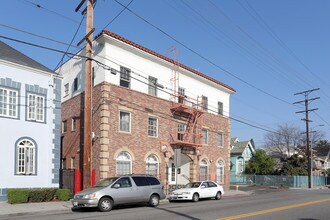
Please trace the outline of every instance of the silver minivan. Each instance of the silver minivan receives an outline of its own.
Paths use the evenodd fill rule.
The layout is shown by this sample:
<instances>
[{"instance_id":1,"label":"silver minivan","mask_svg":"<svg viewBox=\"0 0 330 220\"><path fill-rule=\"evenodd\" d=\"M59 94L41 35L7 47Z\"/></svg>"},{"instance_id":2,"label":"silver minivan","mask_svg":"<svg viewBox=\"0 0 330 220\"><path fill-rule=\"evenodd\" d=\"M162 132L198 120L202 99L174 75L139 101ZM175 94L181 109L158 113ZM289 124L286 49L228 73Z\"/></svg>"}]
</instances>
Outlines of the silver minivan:
<instances>
[{"instance_id":1,"label":"silver minivan","mask_svg":"<svg viewBox=\"0 0 330 220\"><path fill-rule=\"evenodd\" d=\"M147 202L150 206L155 207L159 205L160 199L165 199L165 195L163 191L163 186L157 178L152 176L144 175L126 175L128 176L113 177L104 179L99 182L94 186L86 189L74 195L72 202L74 208L79 207L97 207L101 212L109 211L116 205L122 204L139 203Z\"/></svg>"}]
</instances>

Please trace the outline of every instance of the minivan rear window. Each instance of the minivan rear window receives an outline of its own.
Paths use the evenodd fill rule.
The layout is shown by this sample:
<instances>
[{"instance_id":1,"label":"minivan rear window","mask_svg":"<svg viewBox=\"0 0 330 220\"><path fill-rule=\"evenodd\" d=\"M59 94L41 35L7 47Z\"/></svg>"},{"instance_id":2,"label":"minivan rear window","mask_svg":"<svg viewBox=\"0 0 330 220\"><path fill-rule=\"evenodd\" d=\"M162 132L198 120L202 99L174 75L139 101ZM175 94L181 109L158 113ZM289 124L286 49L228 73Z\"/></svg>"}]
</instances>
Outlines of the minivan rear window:
<instances>
[{"instance_id":1,"label":"minivan rear window","mask_svg":"<svg viewBox=\"0 0 330 220\"><path fill-rule=\"evenodd\" d=\"M148 182L149 182L150 185L160 185L160 183L157 178L153 177L146 177Z\"/></svg>"},{"instance_id":2,"label":"minivan rear window","mask_svg":"<svg viewBox=\"0 0 330 220\"><path fill-rule=\"evenodd\" d=\"M149 184L146 178L147 177L132 177L132 178L137 186L149 186Z\"/></svg>"}]
</instances>

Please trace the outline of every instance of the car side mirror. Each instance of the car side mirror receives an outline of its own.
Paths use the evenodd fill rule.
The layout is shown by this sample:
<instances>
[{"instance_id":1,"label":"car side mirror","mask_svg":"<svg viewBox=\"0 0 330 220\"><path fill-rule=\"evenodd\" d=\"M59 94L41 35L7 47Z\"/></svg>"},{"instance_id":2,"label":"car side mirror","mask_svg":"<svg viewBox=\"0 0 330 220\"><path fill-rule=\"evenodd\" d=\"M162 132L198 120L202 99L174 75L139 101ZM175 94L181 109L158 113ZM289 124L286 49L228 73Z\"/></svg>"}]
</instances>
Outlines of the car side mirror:
<instances>
[{"instance_id":1,"label":"car side mirror","mask_svg":"<svg viewBox=\"0 0 330 220\"><path fill-rule=\"evenodd\" d=\"M119 185L118 183L114 185L113 188L117 188L116 189L120 188L120 183Z\"/></svg>"}]
</instances>

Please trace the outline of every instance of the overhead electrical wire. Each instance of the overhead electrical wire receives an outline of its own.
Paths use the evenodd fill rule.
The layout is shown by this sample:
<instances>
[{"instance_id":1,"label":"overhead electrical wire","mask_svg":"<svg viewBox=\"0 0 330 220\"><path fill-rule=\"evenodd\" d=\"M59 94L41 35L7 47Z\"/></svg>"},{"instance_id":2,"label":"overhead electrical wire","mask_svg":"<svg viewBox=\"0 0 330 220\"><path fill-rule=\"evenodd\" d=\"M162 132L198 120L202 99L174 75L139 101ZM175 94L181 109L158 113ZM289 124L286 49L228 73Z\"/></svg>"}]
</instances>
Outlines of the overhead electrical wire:
<instances>
[{"instance_id":1,"label":"overhead electrical wire","mask_svg":"<svg viewBox=\"0 0 330 220\"><path fill-rule=\"evenodd\" d=\"M56 52L61 53L66 53L73 56L78 56L76 57L82 58L89 59L85 56L71 53L56 49L43 46L27 42L0 35L0 39L1 38L13 41L24 44L40 48ZM228 118L241 123L258 129L261 130L273 133L277 133L277 132L254 125L243 121L232 117L225 116L223 116ZM95 62L103 68L110 71L114 69L111 67L97 60L93 59L91 59L91 60ZM136 80L149 85L148 83L131 76L131 78L135 79ZM171 95L173 95L172 93L168 92L157 87L157 89L161 90L161 91ZM209 110L212 112L217 114L217 112L213 110Z\"/></svg>"},{"instance_id":2,"label":"overhead electrical wire","mask_svg":"<svg viewBox=\"0 0 330 220\"><path fill-rule=\"evenodd\" d=\"M194 50L175 38L174 37L155 25L150 22L130 9L129 8L125 9L131 12L131 13L143 21L156 29L174 41L179 44L183 47L199 57L204 60L211 64L213 66L221 70L231 76L242 82L247 85L259 91L260 92L265 94L277 100L287 104L291 106L295 106L293 104L287 101L275 96L264 90L259 88L235 75L235 74L230 71L225 69L209 59ZM125 7L123 4L116 0L113 0L123 7Z\"/></svg>"}]
</instances>

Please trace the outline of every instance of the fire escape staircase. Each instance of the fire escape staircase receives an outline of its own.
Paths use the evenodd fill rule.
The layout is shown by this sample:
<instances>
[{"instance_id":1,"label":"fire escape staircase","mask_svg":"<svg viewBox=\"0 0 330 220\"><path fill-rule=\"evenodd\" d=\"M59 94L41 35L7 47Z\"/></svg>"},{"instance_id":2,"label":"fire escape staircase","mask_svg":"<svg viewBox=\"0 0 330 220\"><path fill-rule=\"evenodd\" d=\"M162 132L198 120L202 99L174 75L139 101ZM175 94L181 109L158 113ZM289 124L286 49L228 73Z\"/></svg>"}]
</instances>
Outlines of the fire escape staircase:
<instances>
[{"instance_id":1,"label":"fire escape staircase","mask_svg":"<svg viewBox=\"0 0 330 220\"><path fill-rule=\"evenodd\" d=\"M172 108L171 109L173 115L177 115L182 117L180 118L186 118L186 127L182 138L178 138L178 135L172 135L171 142L170 144L173 145L180 147L191 147L197 149L195 148L200 147L202 146L201 141L202 137L200 129L201 129L201 117L203 113L203 111L193 107L189 107L184 105L185 104L178 103L174 103L177 105ZM178 133L178 130L174 132Z\"/></svg>"}]
</instances>

